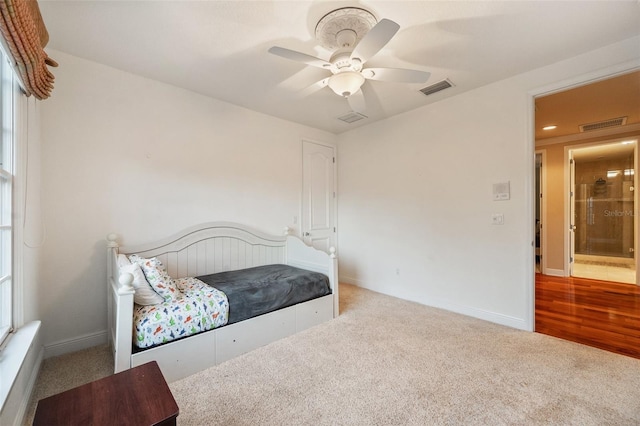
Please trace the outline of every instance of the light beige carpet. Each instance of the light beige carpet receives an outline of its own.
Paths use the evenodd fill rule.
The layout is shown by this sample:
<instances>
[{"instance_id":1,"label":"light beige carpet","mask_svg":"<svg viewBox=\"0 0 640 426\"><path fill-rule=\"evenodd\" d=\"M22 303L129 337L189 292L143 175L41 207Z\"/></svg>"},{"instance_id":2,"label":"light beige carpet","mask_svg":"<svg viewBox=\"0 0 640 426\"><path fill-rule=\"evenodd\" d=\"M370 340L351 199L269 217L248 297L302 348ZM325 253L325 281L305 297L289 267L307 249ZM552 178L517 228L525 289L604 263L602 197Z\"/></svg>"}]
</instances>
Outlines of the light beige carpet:
<instances>
[{"instance_id":1,"label":"light beige carpet","mask_svg":"<svg viewBox=\"0 0 640 426\"><path fill-rule=\"evenodd\" d=\"M524 332L386 296L344 284L341 288L341 317L254 351L170 385L180 409L178 425L499 425L564 424L587 425L640 425L640 360L619 355L534 333ZM65 372L59 366L57 376L65 376Z\"/></svg>"},{"instance_id":2,"label":"light beige carpet","mask_svg":"<svg viewBox=\"0 0 640 426\"><path fill-rule=\"evenodd\" d=\"M479 425L524 424L628 425L640 423L640 360L634 359L538 334L520 331L367 291L344 284L341 288L342 315L335 320L277 342L172 384L171 388L180 408L179 423L183 425L221 424L228 425L396 425L475 424Z\"/></svg>"}]
</instances>

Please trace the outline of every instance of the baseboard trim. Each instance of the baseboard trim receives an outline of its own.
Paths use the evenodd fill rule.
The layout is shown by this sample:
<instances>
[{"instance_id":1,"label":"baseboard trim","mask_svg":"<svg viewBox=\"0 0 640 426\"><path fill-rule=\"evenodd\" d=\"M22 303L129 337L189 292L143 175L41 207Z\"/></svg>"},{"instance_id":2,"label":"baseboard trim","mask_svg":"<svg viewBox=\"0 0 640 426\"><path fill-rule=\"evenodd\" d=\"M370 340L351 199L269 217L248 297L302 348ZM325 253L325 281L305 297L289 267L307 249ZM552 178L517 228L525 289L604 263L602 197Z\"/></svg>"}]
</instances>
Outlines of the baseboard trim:
<instances>
[{"instance_id":1,"label":"baseboard trim","mask_svg":"<svg viewBox=\"0 0 640 426\"><path fill-rule=\"evenodd\" d=\"M339 282L342 283L350 284L366 288L357 278L343 275L342 274L339 278Z\"/></svg>"},{"instance_id":2,"label":"baseboard trim","mask_svg":"<svg viewBox=\"0 0 640 426\"><path fill-rule=\"evenodd\" d=\"M107 343L107 330L99 332L92 333L74 338L61 341L50 344L44 346L44 359L62 355L97 346L102 345Z\"/></svg>"},{"instance_id":3,"label":"baseboard trim","mask_svg":"<svg viewBox=\"0 0 640 426\"><path fill-rule=\"evenodd\" d=\"M545 268L544 273L546 275L558 277L563 277L565 276L564 271L565 270Z\"/></svg>"},{"instance_id":4,"label":"baseboard trim","mask_svg":"<svg viewBox=\"0 0 640 426\"><path fill-rule=\"evenodd\" d=\"M525 319L515 317L464 305L452 303L446 300L438 299L430 299L429 306L442 309L494 323L521 330L530 331L530 327L528 327Z\"/></svg>"},{"instance_id":5,"label":"baseboard trim","mask_svg":"<svg viewBox=\"0 0 640 426\"><path fill-rule=\"evenodd\" d=\"M345 283L355 285L364 288L368 290L411 301L422 304L426 306L437 308L502 325L521 330L531 331L531 327L527 326L527 321L524 319L510 316L469 306L453 303L447 300L435 298L421 299L409 299L385 292L379 289L370 287L366 285L361 281L355 278L346 276L341 276L340 281Z\"/></svg>"}]
</instances>

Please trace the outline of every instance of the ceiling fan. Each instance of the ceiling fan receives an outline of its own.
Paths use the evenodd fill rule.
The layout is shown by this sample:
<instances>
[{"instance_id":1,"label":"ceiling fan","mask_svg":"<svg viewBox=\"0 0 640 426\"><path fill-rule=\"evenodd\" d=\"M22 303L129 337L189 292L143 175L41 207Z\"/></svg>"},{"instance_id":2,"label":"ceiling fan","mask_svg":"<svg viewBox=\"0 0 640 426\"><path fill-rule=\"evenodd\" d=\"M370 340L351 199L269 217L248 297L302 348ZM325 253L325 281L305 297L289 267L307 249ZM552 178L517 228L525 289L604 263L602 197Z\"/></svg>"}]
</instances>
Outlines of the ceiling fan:
<instances>
[{"instance_id":1,"label":"ceiling fan","mask_svg":"<svg viewBox=\"0 0 640 426\"><path fill-rule=\"evenodd\" d=\"M320 44L334 52L328 61L300 52L276 46L270 47L269 52L281 57L331 71L331 75L309 86L304 92L315 91L328 86L338 95L347 99L352 110L356 112L363 112L365 108L364 96L361 89L366 80L370 80L407 83L425 83L428 79L431 73L417 70L393 68L363 68L364 64L390 41L400 28L398 24L388 19L377 20L369 11L360 8L344 7L333 11L325 15L316 25L315 34Z\"/></svg>"}]
</instances>

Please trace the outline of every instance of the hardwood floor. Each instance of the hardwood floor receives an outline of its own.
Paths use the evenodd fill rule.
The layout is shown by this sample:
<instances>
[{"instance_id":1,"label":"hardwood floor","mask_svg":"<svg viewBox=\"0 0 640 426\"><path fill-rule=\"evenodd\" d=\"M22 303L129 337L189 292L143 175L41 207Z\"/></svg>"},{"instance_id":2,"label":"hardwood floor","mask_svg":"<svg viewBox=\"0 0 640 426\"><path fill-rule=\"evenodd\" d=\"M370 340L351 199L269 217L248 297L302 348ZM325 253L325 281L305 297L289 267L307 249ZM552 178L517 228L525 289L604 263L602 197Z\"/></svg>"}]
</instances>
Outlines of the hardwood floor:
<instances>
[{"instance_id":1,"label":"hardwood floor","mask_svg":"<svg viewBox=\"0 0 640 426\"><path fill-rule=\"evenodd\" d=\"M564 278L536 274L535 332L546 334L640 359L640 287L636 285L578 278Z\"/></svg>"}]
</instances>

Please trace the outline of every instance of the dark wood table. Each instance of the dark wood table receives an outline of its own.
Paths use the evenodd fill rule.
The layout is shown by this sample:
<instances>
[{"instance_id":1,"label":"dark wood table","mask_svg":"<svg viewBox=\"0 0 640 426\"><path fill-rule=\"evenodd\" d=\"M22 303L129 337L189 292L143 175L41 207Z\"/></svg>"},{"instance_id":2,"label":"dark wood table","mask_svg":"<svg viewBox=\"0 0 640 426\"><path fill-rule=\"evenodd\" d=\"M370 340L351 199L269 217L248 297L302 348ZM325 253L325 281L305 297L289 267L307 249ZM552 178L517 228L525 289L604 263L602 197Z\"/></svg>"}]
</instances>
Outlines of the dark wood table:
<instances>
[{"instance_id":1,"label":"dark wood table","mask_svg":"<svg viewBox=\"0 0 640 426\"><path fill-rule=\"evenodd\" d=\"M175 425L180 410L156 362L148 363L78 387L38 401L33 426L46 425Z\"/></svg>"}]
</instances>

